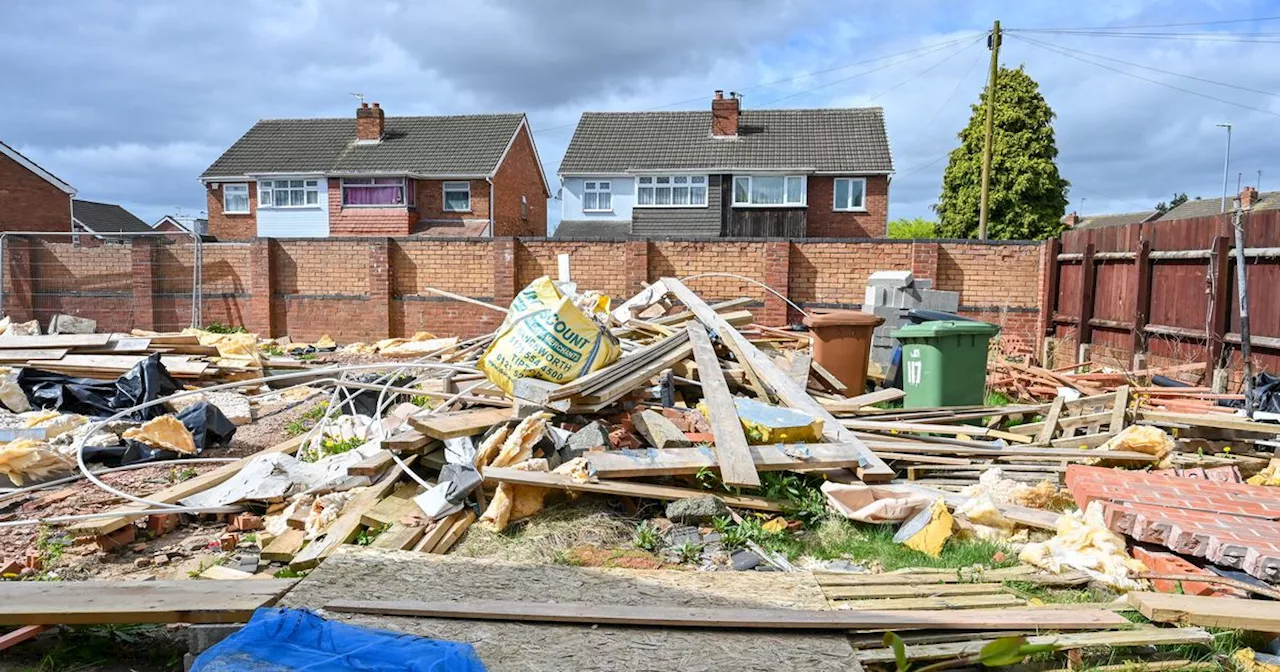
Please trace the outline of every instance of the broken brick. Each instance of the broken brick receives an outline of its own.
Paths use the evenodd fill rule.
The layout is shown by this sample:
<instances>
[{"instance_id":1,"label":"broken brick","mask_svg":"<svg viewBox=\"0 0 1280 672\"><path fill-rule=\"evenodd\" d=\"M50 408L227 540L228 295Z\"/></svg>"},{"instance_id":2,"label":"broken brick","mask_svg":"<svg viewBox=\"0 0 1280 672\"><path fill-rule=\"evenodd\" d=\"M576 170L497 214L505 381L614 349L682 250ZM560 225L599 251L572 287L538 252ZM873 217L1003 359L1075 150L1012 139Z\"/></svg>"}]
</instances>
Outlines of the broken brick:
<instances>
[{"instance_id":1,"label":"broken brick","mask_svg":"<svg viewBox=\"0 0 1280 672\"><path fill-rule=\"evenodd\" d=\"M239 542L239 535L232 533L228 533L219 538L218 543L219 549L224 552L230 552L234 550Z\"/></svg>"},{"instance_id":2,"label":"broken brick","mask_svg":"<svg viewBox=\"0 0 1280 672\"><path fill-rule=\"evenodd\" d=\"M263 528L263 522L261 517L257 515L249 513L242 513L235 518L232 523L232 529L236 531L249 531L258 530Z\"/></svg>"},{"instance_id":3,"label":"broken brick","mask_svg":"<svg viewBox=\"0 0 1280 672\"><path fill-rule=\"evenodd\" d=\"M153 536L158 537L173 531L177 528L180 520L178 514L153 514L147 517L146 528Z\"/></svg>"},{"instance_id":4,"label":"broken brick","mask_svg":"<svg viewBox=\"0 0 1280 672\"><path fill-rule=\"evenodd\" d=\"M119 529L107 534L94 537L94 541L102 552L113 552L135 541L137 529L135 525L129 524Z\"/></svg>"}]
</instances>

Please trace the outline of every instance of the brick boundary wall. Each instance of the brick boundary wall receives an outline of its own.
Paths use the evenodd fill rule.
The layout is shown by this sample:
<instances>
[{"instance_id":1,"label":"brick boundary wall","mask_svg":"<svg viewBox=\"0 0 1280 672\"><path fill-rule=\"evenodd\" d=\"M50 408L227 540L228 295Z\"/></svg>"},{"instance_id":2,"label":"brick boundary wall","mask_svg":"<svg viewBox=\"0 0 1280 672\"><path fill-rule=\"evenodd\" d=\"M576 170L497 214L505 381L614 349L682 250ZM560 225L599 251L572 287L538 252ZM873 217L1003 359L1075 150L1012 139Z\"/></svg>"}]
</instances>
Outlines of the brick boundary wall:
<instances>
[{"instance_id":1,"label":"brick boundary wall","mask_svg":"<svg viewBox=\"0 0 1280 672\"><path fill-rule=\"evenodd\" d=\"M686 283L710 302L747 296L759 323L778 326L799 322L801 314L754 283L716 273L744 276L769 285L803 308L860 309L868 276L878 270L912 270L917 277L933 279L934 288L960 292L960 313L1002 325L1002 333L1038 350L1047 317L1040 311L1047 283L1047 247L1038 242L984 242L968 240L776 239L715 239L587 240L535 238L362 238L284 239L259 238L246 242L204 244L203 321L239 325L259 334L309 340L326 333L340 343L407 335L419 331L468 337L490 332L501 322L501 313L433 294L430 287L505 306L526 283L542 275L556 276L558 254L570 254L571 274L581 288L599 290L620 302L662 276L691 277ZM47 321L57 311L94 318L107 329L181 329L190 314L191 247L142 239L108 250L40 239L8 237L4 249L4 309L13 319Z\"/></svg>"}]
</instances>

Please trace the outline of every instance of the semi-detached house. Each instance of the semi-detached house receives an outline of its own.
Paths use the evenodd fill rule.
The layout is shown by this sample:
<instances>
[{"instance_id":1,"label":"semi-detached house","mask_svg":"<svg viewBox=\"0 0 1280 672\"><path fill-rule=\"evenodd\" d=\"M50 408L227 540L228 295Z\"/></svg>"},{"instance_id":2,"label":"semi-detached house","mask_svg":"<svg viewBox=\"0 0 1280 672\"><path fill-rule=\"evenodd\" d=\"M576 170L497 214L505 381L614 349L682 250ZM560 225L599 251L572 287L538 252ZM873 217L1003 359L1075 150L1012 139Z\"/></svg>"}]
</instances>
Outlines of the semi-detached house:
<instances>
[{"instance_id":1,"label":"semi-detached house","mask_svg":"<svg viewBox=\"0 0 1280 672\"><path fill-rule=\"evenodd\" d=\"M362 103L353 118L260 120L204 172L200 179L207 189L208 233L222 240L256 237L401 236L546 236L546 205L550 192L525 114L387 117L378 103Z\"/></svg>"},{"instance_id":2,"label":"semi-detached house","mask_svg":"<svg viewBox=\"0 0 1280 672\"><path fill-rule=\"evenodd\" d=\"M709 111L587 113L582 116L559 169L563 218L554 235L559 238L693 237L885 237L888 193L893 164L881 108L742 110L739 96L716 91Z\"/></svg>"}]
</instances>

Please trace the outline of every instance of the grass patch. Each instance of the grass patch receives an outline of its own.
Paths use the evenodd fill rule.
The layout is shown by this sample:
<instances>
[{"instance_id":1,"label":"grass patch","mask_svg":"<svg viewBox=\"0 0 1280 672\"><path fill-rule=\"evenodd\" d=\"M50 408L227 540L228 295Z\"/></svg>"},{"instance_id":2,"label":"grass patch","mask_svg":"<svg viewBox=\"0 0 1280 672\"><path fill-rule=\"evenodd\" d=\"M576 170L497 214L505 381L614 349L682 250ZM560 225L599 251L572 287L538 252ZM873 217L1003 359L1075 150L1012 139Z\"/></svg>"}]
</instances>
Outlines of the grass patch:
<instances>
[{"instance_id":1,"label":"grass patch","mask_svg":"<svg viewBox=\"0 0 1280 672\"><path fill-rule=\"evenodd\" d=\"M247 333L247 330L242 326L236 326L226 325L216 321L208 324L204 327L204 331L217 334L228 334Z\"/></svg>"},{"instance_id":2,"label":"grass patch","mask_svg":"<svg viewBox=\"0 0 1280 672\"><path fill-rule=\"evenodd\" d=\"M846 559L863 564L876 564L885 572L909 567L952 568L958 569L980 565L991 568L1011 567L1018 564L1015 553L1005 545L985 541L949 539L938 559L924 554L893 541L895 527L890 525L874 525L855 523L841 518L829 517L812 530L801 537L804 553L821 560ZM999 551L1005 554L1004 560L998 563L993 558Z\"/></svg>"},{"instance_id":3,"label":"grass patch","mask_svg":"<svg viewBox=\"0 0 1280 672\"><path fill-rule=\"evenodd\" d=\"M602 548L630 547L636 527L630 520L608 509L599 498L584 498L574 502L567 502L551 506L525 520L513 524L502 532L492 532L479 525L473 525L451 553L468 557L481 557L514 562L551 563L563 560L566 550L584 546Z\"/></svg>"},{"instance_id":4,"label":"grass patch","mask_svg":"<svg viewBox=\"0 0 1280 672\"><path fill-rule=\"evenodd\" d=\"M306 576L308 572L307 570L295 570L285 567L273 573L273 577L279 579L287 579L302 578Z\"/></svg>"},{"instance_id":5,"label":"grass patch","mask_svg":"<svg viewBox=\"0 0 1280 672\"><path fill-rule=\"evenodd\" d=\"M985 395L984 402L987 407L1000 407L1012 405L1012 400L1002 393L992 390L988 390Z\"/></svg>"},{"instance_id":6,"label":"grass patch","mask_svg":"<svg viewBox=\"0 0 1280 672\"><path fill-rule=\"evenodd\" d=\"M387 523L376 527L363 528L357 535L353 543L359 546L370 546L376 538L389 529L391 523Z\"/></svg>"},{"instance_id":7,"label":"grass patch","mask_svg":"<svg viewBox=\"0 0 1280 672\"><path fill-rule=\"evenodd\" d=\"M1038 600L1045 603L1071 604L1092 602L1097 601L1097 597L1090 591L1085 589L1069 589L1053 588L1034 583L1013 581L1005 581L1004 586L1019 596L1029 600Z\"/></svg>"}]
</instances>

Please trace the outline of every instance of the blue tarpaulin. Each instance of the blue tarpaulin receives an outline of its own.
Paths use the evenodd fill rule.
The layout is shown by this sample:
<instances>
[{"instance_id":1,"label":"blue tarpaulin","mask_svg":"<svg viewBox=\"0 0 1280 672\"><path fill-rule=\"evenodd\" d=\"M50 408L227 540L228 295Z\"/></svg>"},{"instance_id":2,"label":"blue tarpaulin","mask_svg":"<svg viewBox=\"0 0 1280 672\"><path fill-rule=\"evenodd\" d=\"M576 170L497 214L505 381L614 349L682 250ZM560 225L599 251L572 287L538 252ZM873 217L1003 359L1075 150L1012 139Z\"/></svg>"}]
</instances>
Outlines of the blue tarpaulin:
<instances>
[{"instance_id":1,"label":"blue tarpaulin","mask_svg":"<svg viewBox=\"0 0 1280 672\"><path fill-rule=\"evenodd\" d=\"M485 672L485 667L469 644L428 639L416 636L365 628L326 620L307 610L260 608L243 628L201 654L193 664L192 672L321 672L354 670L373 672Z\"/></svg>"}]
</instances>

